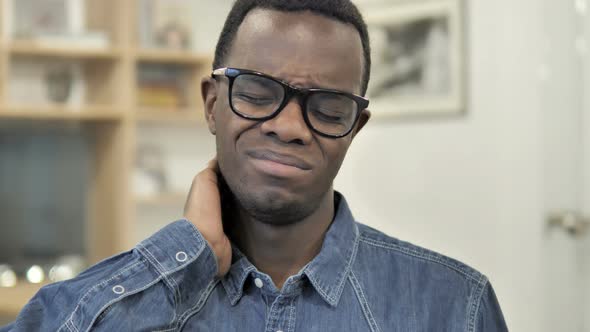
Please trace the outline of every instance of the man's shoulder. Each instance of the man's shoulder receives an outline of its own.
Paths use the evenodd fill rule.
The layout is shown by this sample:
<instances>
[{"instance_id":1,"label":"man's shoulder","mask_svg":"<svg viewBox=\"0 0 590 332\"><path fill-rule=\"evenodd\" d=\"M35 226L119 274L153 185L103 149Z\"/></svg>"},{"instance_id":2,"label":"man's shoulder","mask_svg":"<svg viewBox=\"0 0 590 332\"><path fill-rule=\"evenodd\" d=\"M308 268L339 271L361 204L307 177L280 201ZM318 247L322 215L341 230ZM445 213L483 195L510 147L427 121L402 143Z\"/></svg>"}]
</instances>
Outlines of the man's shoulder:
<instances>
[{"instance_id":1,"label":"man's shoulder","mask_svg":"<svg viewBox=\"0 0 590 332\"><path fill-rule=\"evenodd\" d=\"M507 331L506 327L496 298L488 279L477 270L457 260L436 252L387 235L366 225L357 223L359 233L356 258L351 269L352 278L358 279L352 286L363 290L363 294L369 303L379 303L372 307L373 313L387 324L410 320L408 330L413 330L418 326L427 331L435 330L468 331L482 330Z\"/></svg>"},{"instance_id":2,"label":"man's shoulder","mask_svg":"<svg viewBox=\"0 0 590 332\"><path fill-rule=\"evenodd\" d=\"M426 248L395 238L362 223L357 223L359 231L359 249L363 254L363 251L373 257L378 256L380 261L389 263L382 266L385 268L392 268L407 272L412 271L416 272L419 271L422 276L436 275L437 279L447 279L447 281L463 282L472 286L476 286L483 287L488 281L485 275L468 265L460 261Z\"/></svg>"}]
</instances>

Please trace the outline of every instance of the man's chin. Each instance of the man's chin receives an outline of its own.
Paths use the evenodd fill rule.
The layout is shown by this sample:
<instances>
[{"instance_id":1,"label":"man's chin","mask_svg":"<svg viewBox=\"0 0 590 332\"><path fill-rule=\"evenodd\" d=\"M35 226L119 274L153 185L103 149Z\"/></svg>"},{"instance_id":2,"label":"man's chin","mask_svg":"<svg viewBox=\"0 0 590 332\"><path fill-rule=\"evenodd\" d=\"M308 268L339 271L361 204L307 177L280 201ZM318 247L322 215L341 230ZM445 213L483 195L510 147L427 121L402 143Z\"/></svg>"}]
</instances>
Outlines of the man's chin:
<instances>
[{"instance_id":1,"label":"man's chin","mask_svg":"<svg viewBox=\"0 0 590 332\"><path fill-rule=\"evenodd\" d=\"M313 213L318 206L318 202L309 201L309 198L302 195L298 195L283 188L274 188L266 190L241 192L240 190L233 192L242 207L248 215L261 222L268 224L280 226L293 224L304 219Z\"/></svg>"}]
</instances>

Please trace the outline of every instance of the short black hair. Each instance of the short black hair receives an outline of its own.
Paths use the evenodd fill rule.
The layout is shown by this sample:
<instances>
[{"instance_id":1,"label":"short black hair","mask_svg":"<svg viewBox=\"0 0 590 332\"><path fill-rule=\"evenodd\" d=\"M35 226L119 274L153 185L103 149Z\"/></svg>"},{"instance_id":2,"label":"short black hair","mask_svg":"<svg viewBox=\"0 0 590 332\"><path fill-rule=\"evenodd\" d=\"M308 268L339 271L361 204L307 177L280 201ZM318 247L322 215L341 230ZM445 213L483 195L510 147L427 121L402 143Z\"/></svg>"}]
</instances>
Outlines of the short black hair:
<instances>
[{"instance_id":1,"label":"short black hair","mask_svg":"<svg viewBox=\"0 0 590 332\"><path fill-rule=\"evenodd\" d=\"M367 26L361 14L356 6L349 0L236 0L225 22L216 47L213 65L213 70L222 67L231 48L232 43L239 28L244 19L250 11L256 8L268 9L286 12L291 12L308 11L349 24L353 25L360 34L363 50L364 64L361 91L364 96L366 93L370 76L371 58L370 43Z\"/></svg>"}]
</instances>

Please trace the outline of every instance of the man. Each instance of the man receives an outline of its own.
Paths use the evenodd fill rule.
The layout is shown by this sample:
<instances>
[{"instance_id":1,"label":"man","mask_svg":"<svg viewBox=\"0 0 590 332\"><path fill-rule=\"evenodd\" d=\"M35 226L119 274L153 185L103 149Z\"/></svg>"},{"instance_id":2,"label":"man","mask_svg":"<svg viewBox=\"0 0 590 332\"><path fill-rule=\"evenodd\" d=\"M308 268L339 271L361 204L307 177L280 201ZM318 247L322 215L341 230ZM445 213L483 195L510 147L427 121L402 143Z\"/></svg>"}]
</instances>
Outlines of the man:
<instances>
[{"instance_id":1,"label":"man","mask_svg":"<svg viewBox=\"0 0 590 332\"><path fill-rule=\"evenodd\" d=\"M186 219L170 224L129 252L107 259L70 281L46 286L36 295L7 330L16 331L362 331L507 331L493 291L486 277L459 262L390 237L354 221L344 197L331 187L352 140L369 120L368 102L365 98L370 68L370 51L366 27L356 7L347 0L238 0L230 13L218 43L212 75L201 83L209 131L216 136L217 158L195 177L185 209Z\"/></svg>"}]
</instances>

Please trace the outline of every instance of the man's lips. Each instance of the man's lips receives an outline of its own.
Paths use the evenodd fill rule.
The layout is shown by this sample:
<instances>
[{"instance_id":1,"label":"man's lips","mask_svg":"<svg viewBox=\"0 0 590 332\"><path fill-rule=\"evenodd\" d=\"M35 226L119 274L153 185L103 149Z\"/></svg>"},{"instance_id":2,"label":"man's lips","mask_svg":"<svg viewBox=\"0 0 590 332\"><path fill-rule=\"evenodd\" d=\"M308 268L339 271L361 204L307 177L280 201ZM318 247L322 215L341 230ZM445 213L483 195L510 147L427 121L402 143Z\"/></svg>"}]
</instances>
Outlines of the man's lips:
<instances>
[{"instance_id":1,"label":"man's lips","mask_svg":"<svg viewBox=\"0 0 590 332\"><path fill-rule=\"evenodd\" d=\"M268 150L252 150L245 153L252 158L257 160L274 162L283 165L293 167L306 171L311 169L311 165L302 159L294 156L280 153Z\"/></svg>"}]
</instances>

